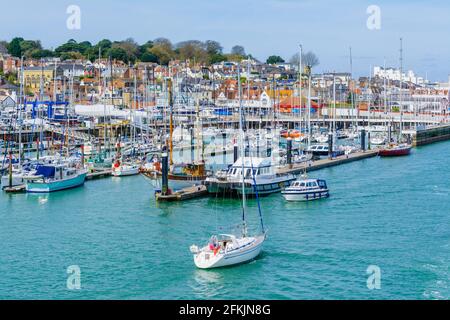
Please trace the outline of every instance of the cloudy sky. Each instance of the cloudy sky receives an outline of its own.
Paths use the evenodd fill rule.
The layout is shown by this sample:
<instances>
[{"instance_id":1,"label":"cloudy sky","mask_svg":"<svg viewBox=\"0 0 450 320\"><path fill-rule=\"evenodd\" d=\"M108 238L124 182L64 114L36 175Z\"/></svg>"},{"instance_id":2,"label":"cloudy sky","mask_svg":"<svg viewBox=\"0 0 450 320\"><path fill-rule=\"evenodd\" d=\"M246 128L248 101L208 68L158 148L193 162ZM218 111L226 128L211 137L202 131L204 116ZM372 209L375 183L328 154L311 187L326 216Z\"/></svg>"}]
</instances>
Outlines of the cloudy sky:
<instances>
[{"instance_id":1,"label":"cloudy sky","mask_svg":"<svg viewBox=\"0 0 450 320\"><path fill-rule=\"evenodd\" d=\"M321 63L315 71L349 71L349 47L352 46L355 75L368 75L371 65L382 65L385 58L388 66L398 67L399 63L399 38L403 37L404 57L404 67L432 80L447 81L450 73L450 2L443 0L371 0L197 0L166 0L162 1L146 0L69 0L52 1L48 0L24 0L20 1L8 1L7 7L3 5L0 32L0 40L9 40L16 35L28 39L40 39L45 47L54 47L72 38L78 41L87 40L94 43L104 38L119 40L131 37L140 43L160 37L167 37L174 43L184 40L218 40L226 52L235 44L243 45L247 52L262 60L273 54L279 55L287 60L298 51L300 42L306 50L312 50L318 55ZM78 5L81 10L81 30L69 30L65 24L69 16L66 12L68 5ZM381 11L381 29L372 31L367 26L367 8L371 5L377 5Z\"/></svg>"}]
</instances>

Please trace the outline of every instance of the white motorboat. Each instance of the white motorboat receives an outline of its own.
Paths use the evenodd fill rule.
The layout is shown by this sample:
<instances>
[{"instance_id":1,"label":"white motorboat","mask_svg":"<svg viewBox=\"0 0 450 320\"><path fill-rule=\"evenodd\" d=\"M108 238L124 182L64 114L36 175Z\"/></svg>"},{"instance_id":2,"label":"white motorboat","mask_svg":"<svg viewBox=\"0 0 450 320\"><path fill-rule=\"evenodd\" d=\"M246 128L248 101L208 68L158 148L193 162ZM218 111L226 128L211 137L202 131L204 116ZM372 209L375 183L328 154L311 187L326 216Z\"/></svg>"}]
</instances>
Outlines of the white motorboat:
<instances>
[{"instance_id":1,"label":"white motorboat","mask_svg":"<svg viewBox=\"0 0 450 320\"><path fill-rule=\"evenodd\" d=\"M283 197L288 201L309 201L316 200L329 197L329 190L325 180L315 179L308 179L304 178L293 182L291 186L285 189L282 193Z\"/></svg>"},{"instance_id":2,"label":"white motorboat","mask_svg":"<svg viewBox=\"0 0 450 320\"><path fill-rule=\"evenodd\" d=\"M218 194L228 194L239 195L243 192L241 186L244 181L245 193L250 196L255 196L257 192L259 196L267 195L273 193L278 192L290 185L291 182L295 180L294 174L276 174L270 158L248 157L241 157L226 171L217 173L216 176L206 178L205 183L209 193Z\"/></svg>"}]
</instances>

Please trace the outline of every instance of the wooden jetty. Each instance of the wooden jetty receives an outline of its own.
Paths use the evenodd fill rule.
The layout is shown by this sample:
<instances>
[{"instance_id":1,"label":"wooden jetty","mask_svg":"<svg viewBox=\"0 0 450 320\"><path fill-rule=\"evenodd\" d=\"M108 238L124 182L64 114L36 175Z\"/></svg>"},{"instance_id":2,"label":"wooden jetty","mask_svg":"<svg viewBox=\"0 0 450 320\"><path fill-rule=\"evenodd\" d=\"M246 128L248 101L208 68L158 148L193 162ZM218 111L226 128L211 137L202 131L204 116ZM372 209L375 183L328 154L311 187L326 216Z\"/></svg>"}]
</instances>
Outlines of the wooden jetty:
<instances>
[{"instance_id":1,"label":"wooden jetty","mask_svg":"<svg viewBox=\"0 0 450 320\"><path fill-rule=\"evenodd\" d=\"M277 174L284 174L288 173L295 174L300 174L306 172L313 171L325 168L343 164L367 158L374 157L378 155L378 149L372 149L374 150L369 150L352 153L345 155L339 156L331 159L327 158L314 161L308 161L303 163L297 164L287 165L277 170Z\"/></svg>"},{"instance_id":2,"label":"wooden jetty","mask_svg":"<svg viewBox=\"0 0 450 320\"><path fill-rule=\"evenodd\" d=\"M155 193L155 197L157 201L163 201L167 202L178 201L182 201L197 198L208 195L208 192L206 186L202 185L197 185L189 187L164 195L159 191Z\"/></svg>"}]
</instances>

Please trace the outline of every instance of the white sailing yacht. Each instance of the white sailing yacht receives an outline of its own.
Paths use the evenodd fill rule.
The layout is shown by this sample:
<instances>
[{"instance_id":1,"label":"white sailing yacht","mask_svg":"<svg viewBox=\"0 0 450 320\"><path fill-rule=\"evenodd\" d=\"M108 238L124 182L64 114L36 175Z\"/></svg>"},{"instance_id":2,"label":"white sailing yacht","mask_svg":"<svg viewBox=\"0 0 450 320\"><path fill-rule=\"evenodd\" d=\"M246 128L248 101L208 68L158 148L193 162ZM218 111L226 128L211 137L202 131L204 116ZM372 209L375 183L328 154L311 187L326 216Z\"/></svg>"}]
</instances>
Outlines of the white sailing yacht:
<instances>
[{"instance_id":1,"label":"white sailing yacht","mask_svg":"<svg viewBox=\"0 0 450 320\"><path fill-rule=\"evenodd\" d=\"M208 269L235 265L251 261L259 255L262 249L266 237L261 210L258 204L258 208L261 226L261 234L254 236L249 236L247 231L246 214L246 205L245 186L242 181L242 217L241 234L237 235L231 234L227 234L213 235L207 245L201 248L195 245L190 246L190 250L194 256L194 262L197 267L201 269ZM239 102L240 117L239 125L241 148L241 158L244 158L244 134L242 120L241 83L240 85L240 67L238 66ZM244 162L242 162L242 174L244 174ZM257 202L259 200L257 195Z\"/></svg>"}]
</instances>

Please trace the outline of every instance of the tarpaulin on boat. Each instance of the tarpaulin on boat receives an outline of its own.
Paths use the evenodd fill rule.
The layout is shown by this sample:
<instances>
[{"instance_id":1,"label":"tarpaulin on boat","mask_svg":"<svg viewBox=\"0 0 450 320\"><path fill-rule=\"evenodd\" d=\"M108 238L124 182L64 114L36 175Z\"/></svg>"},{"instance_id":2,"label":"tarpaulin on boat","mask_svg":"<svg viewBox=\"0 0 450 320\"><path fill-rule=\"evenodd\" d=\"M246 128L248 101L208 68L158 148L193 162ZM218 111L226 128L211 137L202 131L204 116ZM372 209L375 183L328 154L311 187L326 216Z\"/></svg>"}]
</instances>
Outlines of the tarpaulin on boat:
<instances>
[{"instance_id":1,"label":"tarpaulin on boat","mask_svg":"<svg viewBox=\"0 0 450 320\"><path fill-rule=\"evenodd\" d=\"M41 165L43 166L37 166L36 176L37 175L41 175L47 178L52 177L54 177L55 173L55 167L53 166L45 166Z\"/></svg>"}]
</instances>

